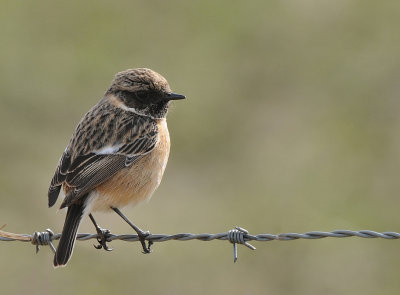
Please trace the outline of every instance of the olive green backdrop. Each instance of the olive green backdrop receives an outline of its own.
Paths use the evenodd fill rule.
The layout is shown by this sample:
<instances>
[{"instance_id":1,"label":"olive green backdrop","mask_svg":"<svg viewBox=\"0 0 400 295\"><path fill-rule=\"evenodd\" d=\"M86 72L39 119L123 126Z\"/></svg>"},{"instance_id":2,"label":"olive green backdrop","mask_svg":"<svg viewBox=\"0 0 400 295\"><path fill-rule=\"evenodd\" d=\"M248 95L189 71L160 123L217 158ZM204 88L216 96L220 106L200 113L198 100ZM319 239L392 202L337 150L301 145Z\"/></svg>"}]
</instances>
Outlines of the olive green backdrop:
<instances>
[{"instance_id":1,"label":"olive green backdrop","mask_svg":"<svg viewBox=\"0 0 400 295\"><path fill-rule=\"evenodd\" d=\"M154 233L223 232L238 224L254 234L344 229L387 231L400 231L399 205L400 127L400 3L396 1L339 0L332 1L12 1L2 0L0 14L0 224L7 224L6 231L28 233L49 228L59 233L64 221L64 213L47 207L47 188L58 160L80 118L100 99L116 72L135 67L149 67L165 75L174 91L185 94L188 100L173 103L168 119L172 143L170 160L162 183L150 202L124 211L137 225ZM44 246L36 256L32 244L0 242L0 286L3 294L210 294L395 294L400 293L400 241L349 238L282 242L255 243L256 252L239 246L239 261L233 265L231 244L220 241L206 242L196 241L156 243L152 255L142 255L139 243L113 242L114 252L107 253L93 249L93 241L77 242L73 257L66 268L53 270L51 250ZM133 232L116 214L97 214L98 222L116 234ZM86 220L79 231L93 232L90 221Z\"/></svg>"}]
</instances>

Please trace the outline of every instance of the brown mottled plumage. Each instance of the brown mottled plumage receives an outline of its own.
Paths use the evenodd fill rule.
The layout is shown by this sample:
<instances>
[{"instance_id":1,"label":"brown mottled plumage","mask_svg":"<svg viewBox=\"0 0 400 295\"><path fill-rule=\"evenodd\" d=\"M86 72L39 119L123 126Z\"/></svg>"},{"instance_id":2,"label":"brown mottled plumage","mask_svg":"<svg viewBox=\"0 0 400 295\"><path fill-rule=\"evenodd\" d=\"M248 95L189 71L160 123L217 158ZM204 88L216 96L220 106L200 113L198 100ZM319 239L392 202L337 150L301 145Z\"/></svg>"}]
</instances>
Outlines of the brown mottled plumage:
<instances>
[{"instance_id":1,"label":"brown mottled plumage","mask_svg":"<svg viewBox=\"0 0 400 295\"><path fill-rule=\"evenodd\" d=\"M159 74L149 69L139 68L118 73L102 99L82 118L60 160L49 188L48 199L50 207L54 205L62 186L65 197L60 208L68 207L65 224L54 261L54 266L61 266L66 264L71 256L79 224L83 216L93 211L114 209L123 207L129 204L135 204L149 197L159 185L168 160L170 142L166 119L169 101L186 98L182 95L172 93L167 81ZM106 250L105 241L103 245Z\"/></svg>"}]
</instances>

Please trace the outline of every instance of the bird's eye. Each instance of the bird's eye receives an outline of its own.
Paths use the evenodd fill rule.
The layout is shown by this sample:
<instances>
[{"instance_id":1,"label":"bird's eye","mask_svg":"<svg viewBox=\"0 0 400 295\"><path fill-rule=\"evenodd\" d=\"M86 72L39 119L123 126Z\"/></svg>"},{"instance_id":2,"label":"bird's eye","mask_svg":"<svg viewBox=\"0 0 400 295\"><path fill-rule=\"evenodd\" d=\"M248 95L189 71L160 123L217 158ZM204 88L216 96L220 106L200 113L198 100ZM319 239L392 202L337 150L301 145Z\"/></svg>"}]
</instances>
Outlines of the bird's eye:
<instances>
[{"instance_id":1,"label":"bird's eye","mask_svg":"<svg viewBox=\"0 0 400 295\"><path fill-rule=\"evenodd\" d=\"M149 94L148 92L144 91L139 91L137 92L136 93L136 97L141 100L146 100L148 98Z\"/></svg>"}]
</instances>

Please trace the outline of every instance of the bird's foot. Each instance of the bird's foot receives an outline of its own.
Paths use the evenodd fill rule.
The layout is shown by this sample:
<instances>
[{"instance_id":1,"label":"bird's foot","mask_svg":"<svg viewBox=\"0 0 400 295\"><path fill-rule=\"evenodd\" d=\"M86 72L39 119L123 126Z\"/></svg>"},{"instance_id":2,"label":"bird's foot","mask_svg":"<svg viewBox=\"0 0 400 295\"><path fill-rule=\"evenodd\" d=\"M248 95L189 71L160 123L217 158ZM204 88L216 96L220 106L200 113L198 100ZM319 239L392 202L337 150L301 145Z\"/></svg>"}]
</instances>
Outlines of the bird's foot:
<instances>
[{"instance_id":1,"label":"bird's foot","mask_svg":"<svg viewBox=\"0 0 400 295\"><path fill-rule=\"evenodd\" d=\"M111 234L110 230L106 229L103 229L99 227L97 228L96 228L98 236L96 238L99 244L93 246L97 249L102 249L102 248L107 251L112 251L113 249L108 247L107 242L111 242Z\"/></svg>"},{"instance_id":2,"label":"bird's foot","mask_svg":"<svg viewBox=\"0 0 400 295\"><path fill-rule=\"evenodd\" d=\"M119 209L115 207L111 207L111 208L135 230L138 236L138 238L141 243L143 249L143 253L146 254L151 253L151 246L153 243L153 241L149 240L148 243L147 247L146 244L146 238L152 234L148 231L144 231L139 228L128 219Z\"/></svg>"},{"instance_id":3,"label":"bird's foot","mask_svg":"<svg viewBox=\"0 0 400 295\"><path fill-rule=\"evenodd\" d=\"M146 244L146 238L152 234L148 231L144 231L140 230L138 231L137 232L139 240L141 243L143 249L142 253L144 254L148 254L152 252L151 247L153 243L153 241L148 241L147 247Z\"/></svg>"}]
</instances>

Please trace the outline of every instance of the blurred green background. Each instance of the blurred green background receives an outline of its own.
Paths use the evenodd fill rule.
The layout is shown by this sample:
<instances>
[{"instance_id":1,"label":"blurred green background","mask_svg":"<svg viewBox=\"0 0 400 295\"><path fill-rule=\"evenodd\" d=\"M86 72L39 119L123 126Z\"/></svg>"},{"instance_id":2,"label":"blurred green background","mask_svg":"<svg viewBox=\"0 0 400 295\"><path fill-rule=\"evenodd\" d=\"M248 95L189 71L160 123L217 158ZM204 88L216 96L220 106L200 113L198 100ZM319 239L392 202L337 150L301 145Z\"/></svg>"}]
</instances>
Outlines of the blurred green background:
<instances>
[{"instance_id":1,"label":"blurred green background","mask_svg":"<svg viewBox=\"0 0 400 295\"><path fill-rule=\"evenodd\" d=\"M189 99L174 103L168 118L172 144L170 160L162 184L150 202L124 211L137 225L154 233L207 232L224 232L238 224L254 234L344 229L387 231L400 231L399 205L400 127L400 2L355 0L321 1L27 1L2 0L0 14L0 224L7 223L6 231L28 233L49 228L59 233L64 221L64 213L47 207L47 188L58 160L80 118L100 99L116 72L135 67L149 67L165 75L174 91L185 94ZM2 294L144 294L396 294L400 292L400 258L398 241L349 238L266 243L254 242L257 252L239 246L239 261L233 265L231 244L222 241L206 242L195 241L156 243L152 255L141 255L140 243L112 242L113 252L95 251L92 241L77 243L72 259L66 268L53 270L51 250L45 247L36 255L31 244L0 242ZM99 223L116 234L133 232L116 214L96 214ZM94 232L89 220L81 226L80 232Z\"/></svg>"}]
</instances>

